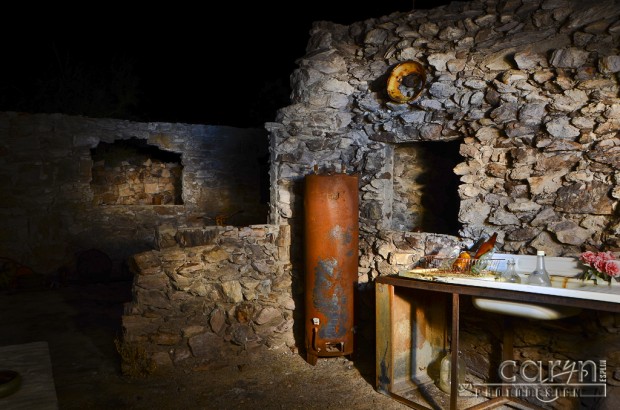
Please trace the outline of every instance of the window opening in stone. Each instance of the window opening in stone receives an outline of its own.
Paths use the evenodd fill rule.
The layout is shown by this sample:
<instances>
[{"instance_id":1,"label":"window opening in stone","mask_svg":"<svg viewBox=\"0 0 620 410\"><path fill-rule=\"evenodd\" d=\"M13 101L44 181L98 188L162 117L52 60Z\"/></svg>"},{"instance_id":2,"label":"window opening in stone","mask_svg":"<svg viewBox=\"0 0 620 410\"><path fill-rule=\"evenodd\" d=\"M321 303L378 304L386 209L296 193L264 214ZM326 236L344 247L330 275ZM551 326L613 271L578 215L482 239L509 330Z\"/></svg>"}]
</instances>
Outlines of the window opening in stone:
<instances>
[{"instance_id":1,"label":"window opening in stone","mask_svg":"<svg viewBox=\"0 0 620 410\"><path fill-rule=\"evenodd\" d=\"M101 142L97 147L90 150L93 163L91 187L94 195L94 203L98 205L178 205L182 204L182 173L181 154L163 150L153 145L149 145L144 139L133 138L124 140L117 140L112 143Z\"/></svg>"},{"instance_id":2,"label":"window opening in stone","mask_svg":"<svg viewBox=\"0 0 620 410\"><path fill-rule=\"evenodd\" d=\"M396 145L394 151L394 180L392 229L403 231L416 231L456 235L462 227L458 220L460 201L458 194L459 178L453 171L454 167L463 160L459 153L460 140L447 142L421 142Z\"/></svg>"}]
</instances>

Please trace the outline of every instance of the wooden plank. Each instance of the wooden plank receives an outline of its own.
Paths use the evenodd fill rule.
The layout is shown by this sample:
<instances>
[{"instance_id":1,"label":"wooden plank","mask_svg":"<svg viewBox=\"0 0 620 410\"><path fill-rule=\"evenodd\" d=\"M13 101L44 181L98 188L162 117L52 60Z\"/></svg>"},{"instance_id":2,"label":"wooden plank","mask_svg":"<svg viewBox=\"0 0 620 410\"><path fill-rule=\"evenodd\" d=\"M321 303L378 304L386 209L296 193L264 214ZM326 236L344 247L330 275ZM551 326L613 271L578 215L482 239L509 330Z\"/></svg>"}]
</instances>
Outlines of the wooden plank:
<instances>
[{"instance_id":1,"label":"wooden plank","mask_svg":"<svg viewBox=\"0 0 620 410\"><path fill-rule=\"evenodd\" d=\"M391 315L393 295L394 290L393 286L378 283L375 285L376 301L375 307L376 313L376 380L375 387L378 392L388 395L392 390L394 377L393 370L392 337L392 319Z\"/></svg>"}]
</instances>

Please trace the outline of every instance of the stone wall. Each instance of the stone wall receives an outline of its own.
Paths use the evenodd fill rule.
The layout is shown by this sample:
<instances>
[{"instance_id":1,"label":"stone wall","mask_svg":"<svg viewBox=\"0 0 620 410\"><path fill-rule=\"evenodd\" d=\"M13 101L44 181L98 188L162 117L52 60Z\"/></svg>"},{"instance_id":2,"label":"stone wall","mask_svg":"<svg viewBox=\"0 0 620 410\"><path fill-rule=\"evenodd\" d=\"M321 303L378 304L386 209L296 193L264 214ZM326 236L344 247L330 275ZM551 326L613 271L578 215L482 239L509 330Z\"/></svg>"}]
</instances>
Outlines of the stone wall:
<instances>
[{"instance_id":1,"label":"stone wall","mask_svg":"<svg viewBox=\"0 0 620 410\"><path fill-rule=\"evenodd\" d=\"M306 55L298 60L298 67L292 75L292 104L279 110L276 120L268 125L271 148L271 223L290 225L293 239L291 258L294 277L303 277L301 243L304 177L318 168L319 172L343 170L360 175L360 263L358 277L361 289L372 288L372 279L415 265L420 251L399 247L404 241L395 238L393 229L401 227L408 238L417 215L435 211L431 207L402 205L416 188L416 181L403 178L395 152L405 143L459 141L460 162L447 171L458 175L458 220L460 227L453 240L469 246L484 233L498 232L498 248L506 253L531 254L540 249L552 256L574 256L587 249L620 250L620 221L617 208L620 195L620 3L612 1L544 0L537 1L499 0L483 1L473 0L426 10L396 13L346 26L316 21L311 31ZM395 64L409 60L420 62L426 71L426 83L420 97L407 103L390 102L386 90L387 79ZM522 357L549 357L554 349L552 330L539 333L524 325L520 336ZM604 339L611 329L596 325L588 330ZM473 344L465 347L482 353L487 347ZM560 320L549 327L572 329ZM577 346L566 356L579 356Z\"/></svg>"},{"instance_id":2,"label":"stone wall","mask_svg":"<svg viewBox=\"0 0 620 410\"><path fill-rule=\"evenodd\" d=\"M126 306L123 322L123 343L128 350L133 346L140 346L160 371L173 365L182 365L185 360L191 358L206 364L215 362L233 353L229 347L235 346L244 351L262 345L274 348L296 345L293 335L293 315L297 303L291 296L292 280L289 261L290 234L288 226L252 225L244 228L226 227L186 228L165 227L158 232L159 249L133 255L132 268L135 274L132 302Z\"/></svg>"},{"instance_id":3,"label":"stone wall","mask_svg":"<svg viewBox=\"0 0 620 410\"><path fill-rule=\"evenodd\" d=\"M360 222L362 235L371 238L379 231L394 226L394 150L399 144L420 141L460 141L461 162L451 171L460 176L459 236L471 243L483 233L499 232L499 246L507 252L530 253L539 248L551 255L575 255L586 248L617 248L620 223L616 211L619 196L620 141L619 54L620 6L615 2L547 1L533 2L507 1L455 2L435 9L401 13L344 26L319 21L313 27L307 53L292 76L294 104L279 110L277 121L269 124L273 164L271 222L292 224L295 233L302 202L299 186L314 167L360 173ZM388 99L384 87L392 66L409 58L421 62L427 71L427 84L420 97L410 103L396 104ZM371 249L367 252L378 256L369 269L360 269L361 283L378 273L383 258Z\"/></svg>"},{"instance_id":4,"label":"stone wall","mask_svg":"<svg viewBox=\"0 0 620 410\"><path fill-rule=\"evenodd\" d=\"M443 251L461 243L470 244L483 233L498 232L500 251L531 254L537 248L555 256L573 255L590 248L617 250L620 246L617 204L620 197L620 79L620 5L615 1L521 0L473 0L427 10L398 13L345 26L317 21L312 30L306 53L292 77L292 104L279 110L276 120L265 125L269 133L271 194L268 225L262 225L260 206L247 206L261 184L257 181L260 132L197 125L142 123L50 115L0 114L0 174L7 183L2 185L0 250L33 267L49 269L66 263L77 249L96 247L124 259L133 254L134 296L123 318L126 344L140 343L159 365L176 364L194 356L209 361L228 345L295 346L294 332L303 330L299 307L303 294L303 178L315 169L360 174L360 240L358 333L372 341L374 333L373 278L413 266L424 255ZM183 156L182 205L93 206L91 149L100 143L135 137ZM450 171L461 179L457 189L459 230L456 235L412 231L421 225L414 216L436 211L414 195L420 187L407 177L423 172L410 147L421 141L440 144L458 140L460 160ZM580 331L580 346L618 332L617 318L588 313L571 322L561 321L534 327L523 321L516 324L519 356L545 359L553 351L570 358L579 356L562 335ZM384 86L393 65L412 58L425 66L427 83L420 97L409 103L397 104L388 100ZM497 344L498 334L478 324L475 315L463 340L468 360L480 377L488 376L488 355ZM233 224L244 227L202 227L241 209ZM595 352L620 361L607 347ZM403 169L403 157L415 162Z\"/></svg>"},{"instance_id":5,"label":"stone wall","mask_svg":"<svg viewBox=\"0 0 620 410\"><path fill-rule=\"evenodd\" d=\"M182 205L182 185L183 167L181 163L181 155L160 150L153 146L135 141L145 141L133 139L117 141L111 144L101 143L91 152L94 163L92 173L91 186L93 190L93 203L99 205Z\"/></svg>"},{"instance_id":6,"label":"stone wall","mask_svg":"<svg viewBox=\"0 0 620 410\"><path fill-rule=\"evenodd\" d=\"M260 199L261 159L269 152L265 130L187 124L145 123L58 115L36 115L13 113L0 113L0 194L0 256L10 258L43 274L52 274L61 267L74 264L76 253L93 248L98 249L113 258L116 274L130 255L154 248L157 225L195 226L216 225L216 218L221 215L225 224L241 226L267 222L267 204ZM110 144L131 139L141 140L162 151L177 154L183 167L181 179L181 205L169 204L158 205L153 199L155 185L146 185L151 201L147 204L121 205L103 205L96 194L97 187L92 185L97 168L90 152L102 143ZM155 170L160 176L165 170Z\"/></svg>"}]
</instances>

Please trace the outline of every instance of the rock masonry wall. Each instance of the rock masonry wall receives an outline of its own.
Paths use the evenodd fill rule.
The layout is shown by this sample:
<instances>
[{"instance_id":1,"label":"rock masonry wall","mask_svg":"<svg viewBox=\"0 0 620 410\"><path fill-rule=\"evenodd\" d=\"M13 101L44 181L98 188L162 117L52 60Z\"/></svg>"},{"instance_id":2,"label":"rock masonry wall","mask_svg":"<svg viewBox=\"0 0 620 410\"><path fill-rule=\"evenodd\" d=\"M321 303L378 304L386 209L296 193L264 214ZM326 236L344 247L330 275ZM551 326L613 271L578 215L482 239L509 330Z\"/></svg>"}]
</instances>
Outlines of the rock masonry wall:
<instances>
[{"instance_id":1,"label":"rock masonry wall","mask_svg":"<svg viewBox=\"0 0 620 410\"><path fill-rule=\"evenodd\" d=\"M187 358L196 358L204 363L213 363L230 351L226 345L232 344L245 351L263 345L274 348L295 346L293 327L296 304L291 295L292 281L289 260L290 234L288 226L252 225L244 228L226 227L185 228L165 227L158 232L159 249L133 255L132 266L135 275L132 301L126 306L123 322L125 346L141 346L157 367L162 368L182 364Z\"/></svg>"},{"instance_id":2,"label":"rock masonry wall","mask_svg":"<svg viewBox=\"0 0 620 410\"><path fill-rule=\"evenodd\" d=\"M376 252L376 232L392 228L393 202L394 148L402 142L459 140L462 160L453 170L460 178L459 236L470 243L484 233L499 232L498 243L505 252L530 253L539 248L554 256L575 255L587 248L618 248L620 223L616 210L620 193L620 108L618 73L620 69L620 6L614 1L590 2L553 0L537 1L461 1L429 10L398 13L345 26L318 21L312 29L307 54L298 60L299 67L292 76L293 104L280 110L276 122L266 124L270 132L272 156L272 222L291 224L295 234L301 212L303 178L317 166L322 171L343 169L360 174L360 227L363 238L361 253L372 263L360 267L359 282L367 282L380 274L393 273L393 269L380 269L386 260ZM384 88L392 66L409 59L421 62L426 69L427 85L418 99L403 105L389 101Z\"/></svg>"},{"instance_id":3,"label":"rock masonry wall","mask_svg":"<svg viewBox=\"0 0 620 410\"><path fill-rule=\"evenodd\" d=\"M424 253L461 243L469 246L484 233L498 232L498 248L505 252L531 254L540 249L553 256L576 256L585 249L616 250L620 249L620 220L617 207L620 196L620 3L612 1L528 0L474 0L423 10L400 12L346 26L317 21L312 28L306 54L298 60L298 69L292 74L292 104L279 110L276 121L266 124L271 136L271 223L290 225L293 239L291 258L294 277L303 276L299 243L302 227L304 177L313 172L346 172L360 175L360 250L359 281L361 289L370 288L374 278L413 266ZM423 247L429 234L394 231L394 151L399 145L423 141L460 141L461 161L452 169L460 178L458 219L462 226L455 237L436 235L442 247ZM584 354L601 354L620 366L613 347L597 343L596 353L588 345L589 335L605 340L619 329L612 319L601 320L591 311L570 322L563 321L535 326L518 322L518 357L545 360L558 352L565 358L580 358ZM420 62L426 68L426 85L418 99L402 104L389 101L385 88L391 68L407 59ZM466 355L480 376L501 336L474 324L481 331L464 338ZM558 328L572 336L587 327L587 336L571 347L557 333ZM372 313L362 312L361 323L371 323ZM370 294L366 306L372 308Z\"/></svg>"},{"instance_id":4,"label":"rock masonry wall","mask_svg":"<svg viewBox=\"0 0 620 410\"><path fill-rule=\"evenodd\" d=\"M60 115L9 113L0 113L0 172L3 182L0 187L0 256L8 257L45 275L51 275L63 266L74 266L77 253L94 248L109 255L118 270L131 254L154 248L157 225L197 226L215 225L217 215L228 216L237 211L244 211L225 220L226 224L241 226L267 222L267 205L259 202L260 156L267 154L267 139L265 130L202 125L136 122ZM153 201L155 188L169 191L168 184L147 184L143 187L148 193L149 203L105 205L101 200L104 196L93 183L99 168L94 162L90 151L103 143L109 143L137 139L166 152L179 154L183 168L181 179L182 205ZM159 175L165 174L165 170L152 170Z\"/></svg>"},{"instance_id":5,"label":"rock masonry wall","mask_svg":"<svg viewBox=\"0 0 620 410\"><path fill-rule=\"evenodd\" d=\"M303 179L309 172L342 171L360 174L360 243L359 284L363 293L358 321L360 333L372 341L374 314L371 283L374 278L413 266L422 256L476 240L483 232L499 232L498 245L505 252L530 253L539 248L551 255L575 255L587 248L618 249L620 225L617 208L620 193L620 100L618 96L620 64L620 4L614 1L524 0L454 2L435 9L398 13L345 26L317 21L311 32L306 55L298 60L299 67L292 75L292 105L281 109L275 121L265 125L270 135L271 174L270 224L243 227L182 228L175 211L165 208L96 210L82 204L93 199L88 187L92 165L86 154L99 140L111 141L117 137L144 136L157 145L172 150L190 140L198 144L182 148L196 166L206 159L199 154L211 145L187 137L222 133L209 127L127 123L52 116L21 117L16 114L2 114L1 130L12 138L2 142L1 153L47 149L47 158L33 162L30 155L18 172L6 171L14 186L23 187L20 181L54 180L53 188L80 212L26 216L29 209L42 209L42 202L55 209L57 195L41 189L43 197L13 196L2 210L11 237L2 237L3 245L15 240L19 224L33 223L40 240L60 238L51 218L77 226L113 226L116 239L122 238L118 227L133 226L143 211L165 216L156 237L156 248L133 256L134 296L123 317L126 343L141 343L159 365L179 363L192 356L209 360L220 354L226 343L246 347L256 345L295 346L295 319L303 293L302 250ZM458 236L393 230L394 150L402 143L459 141L462 160L453 170L461 178L459 220L462 226ZM386 99L385 84L392 66L412 58L426 67L427 83L419 99L398 105ZM517 333L519 354L529 358L546 358L553 349L568 357L579 357L578 348L556 336L554 326L540 326L534 331L524 324ZM469 363L481 377L491 367L486 360L497 341L492 328L463 337ZM184 205L213 197L211 174L185 166ZM617 321L590 313L580 317L578 326L560 322L562 330L581 329L599 335L618 333ZM59 141L49 137L61 132L71 137ZM138 223L146 233L153 225ZM620 367L613 352L606 356ZM78 176L64 180L65 171ZM88 239L94 233L78 229Z\"/></svg>"}]
</instances>

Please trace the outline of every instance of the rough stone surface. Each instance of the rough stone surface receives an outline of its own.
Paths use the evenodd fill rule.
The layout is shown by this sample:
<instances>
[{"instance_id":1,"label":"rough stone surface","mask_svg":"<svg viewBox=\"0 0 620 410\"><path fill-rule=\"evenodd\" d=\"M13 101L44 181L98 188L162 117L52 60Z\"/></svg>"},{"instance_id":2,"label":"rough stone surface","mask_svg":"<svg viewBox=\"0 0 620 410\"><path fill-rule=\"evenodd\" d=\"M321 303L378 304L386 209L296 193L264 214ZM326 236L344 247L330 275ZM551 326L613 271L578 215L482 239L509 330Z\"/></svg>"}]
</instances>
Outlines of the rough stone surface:
<instances>
[{"instance_id":1,"label":"rough stone surface","mask_svg":"<svg viewBox=\"0 0 620 410\"><path fill-rule=\"evenodd\" d=\"M360 174L360 246L359 283L371 288L374 278L404 270L425 255L451 251L456 246L469 246L483 234L499 232L498 250L528 255L543 249L549 256L575 256L587 249L619 250L617 214L620 140L618 56L620 9L616 1L582 2L577 0L513 1L492 2L477 0L453 3L435 9L396 13L345 27L326 22L313 25L306 57L297 72L314 71L317 76L292 75L293 104L280 110L275 121L266 124L274 157L288 160L275 162L271 176L272 194L271 223L290 224L294 242L301 241L303 205L302 178L310 172L346 172ZM460 207L455 216L444 215L425 199L421 181L441 164L409 147L424 141L436 144L459 141L458 163L444 171L456 173L461 183L454 189ZM393 66L408 58L420 62L426 70L426 84L417 99L401 104L388 100L384 85ZM447 234L453 238L431 247L424 238L433 237L416 222L432 212L459 220L460 228ZM347 96L349 103L343 106L316 105L313 101L330 101L330 95L313 95L312 84L334 77L353 86ZM536 340L531 334L523 336L522 357L543 357L549 353L546 336ZM473 339L464 343L482 365L486 359ZM302 266L301 248L291 248L292 269ZM338 64L326 71L327 60L315 61L315 55L327 55ZM295 149L302 144L313 148L312 155L304 155ZM334 137L344 142L334 151ZM348 89L340 86L338 98ZM577 347L566 355L578 355Z\"/></svg>"},{"instance_id":2,"label":"rough stone surface","mask_svg":"<svg viewBox=\"0 0 620 410\"><path fill-rule=\"evenodd\" d=\"M298 60L299 67L292 75L292 104L279 110L275 121L266 124L270 147L270 224L256 227L193 231L180 226L162 226L155 241L162 247L135 256L134 298L122 319L127 341L144 343L158 363L180 364L189 356L218 354L206 348L205 340L217 340L247 350L256 345L294 347L303 290L303 177L312 172L346 172L360 175L360 240L358 276L360 337L373 340L373 279L415 266L426 255L446 255L458 248L471 246L481 235L498 232L497 249L526 255L542 249L550 256L575 255L586 249L620 250L617 213L620 185L620 112L618 58L620 5L611 1L585 3L577 0L493 1L472 0L428 10L395 13L346 26L320 21L312 26L306 55ZM73 139L59 139L52 155L74 159L68 152L80 152L77 161L63 161L54 173L75 175L53 187L65 201L82 204L91 200L88 151L101 140L112 141L115 135L91 127L84 119L33 116L37 124L26 124L18 115L4 114L0 127L11 139L0 141L0 153L29 149L38 154L42 139L33 143L23 136L56 132L49 119L70 130ZM600 318L596 313L534 327L523 320L515 324L517 354L522 358L544 360L554 352L577 358L586 353L608 353L604 346L590 346L593 336L606 336L618 319ZM421 232L415 218L438 209L414 194L425 176L440 165L411 150L404 156L401 147L424 142L436 144L458 141L458 163L449 169L459 176L460 185L454 189L459 208L453 217L461 228L449 233ZM144 209L99 209L95 212L60 214L78 233L77 240L97 236L82 230L87 225L114 227L114 233L101 229L123 248L125 236L151 237L155 213L159 221L177 218L175 209L151 207ZM37 235L54 254L65 255L52 218L40 212L31 218L28 210L53 208L55 196L43 189L37 198L7 195L2 219L11 223L2 243L28 242L28 235ZM501 327L479 313L464 325L462 347L474 372L488 378ZM406 59L418 60L426 69L426 82L418 98L402 105L388 100L383 86L392 66ZM163 149L176 149L190 132L168 133L164 125L140 124L130 131ZM28 181L52 178L48 167L28 161L14 174L7 164L13 187L24 187ZM209 176L185 169L184 190L193 187L210 200ZM107 125L122 135L127 124L110 121ZM193 140L188 152L203 152L201 142ZM194 194L184 197L185 204L199 202ZM556 408L567 408L561 399ZM412 164L403 166L405 156Z\"/></svg>"},{"instance_id":3,"label":"rough stone surface","mask_svg":"<svg viewBox=\"0 0 620 410\"><path fill-rule=\"evenodd\" d=\"M5 182L0 185L0 253L30 267L39 273L52 276L58 271L75 273L76 253L97 248L113 260L113 275L119 276L127 273L124 266L130 255L160 246L168 246L173 238L163 236L156 243L155 232L168 226L243 225L267 222L267 206L260 203L259 162L268 152L267 136L264 130L217 126L159 123L141 123L108 119L95 119L57 114L0 113L0 174ZM148 149L179 158L179 162L168 162L147 157L143 151ZM122 146L110 152L114 144L138 141L134 146ZM96 149L103 149L103 154L95 155ZM175 178L170 174L180 172Z\"/></svg>"},{"instance_id":4,"label":"rough stone surface","mask_svg":"<svg viewBox=\"0 0 620 410\"><path fill-rule=\"evenodd\" d=\"M296 161L287 161L286 169L277 164L271 177L273 197L272 222L291 224L295 233L302 202L294 183L315 167L321 173L340 168L361 174L360 225L363 255L383 258L394 250L384 249L377 255L374 237L378 231L394 228L408 230L416 228L416 219L435 210L426 203L416 175L427 173L421 158L408 155L409 170L402 167L399 144L414 144L418 141L461 141L461 161L452 168L460 176L458 221L462 229L451 233L473 242L481 232L526 230L539 209L548 209L550 220L570 219L576 224L593 215L606 215L606 223L598 225L609 232L602 236L594 230L558 230L540 224L541 234L548 235L558 255L574 255L580 248L616 246L609 231L617 203L618 181L609 177L619 166L618 154L619 84L616 74L618 43L609 43L605 27L618 23L619 6L611 1L583 6L578 0L529 2L517 9L507 5L474 1L453 4L431 11L403 12L351 25L349 34L341 31L339 26L324 22L314 26L309 43L309 57L320 49L338 63L327 72L324 59L314 79L294 75L294 105L281 109L275 122L266 124L276 157L284 158L290 153L289 144L292 138L318 148L311 156L295 155ZM389 68L405 57L418 61L427 69L426 85L417 100L402 105L389 101L381 90L383 78L389 76ZM333 127L331 122L317 124L315 119L333 110L310 104L311 93L302 92L315 82L326 81L337 72L338 81L354 85L348 97L351 103L338 109L344 114L353 114L351 122ZM361 282L391 270L379 263L359 267ZM324 142L336 135L349 141L336 158ZM534 253L537 241L531 236L521 242L513 252ZM367 43L357 43L351 33L366 33ZM300 70L311 70L315 60L308 57ZM459 71L449 71L455 60L461 61ZM328 43L317 41L338 32ZM593 47L597 43L613 44L609 48ZM402 192L419 192L419 198ZM485 98L472 98L475 91ZM348 92L341 85L337 92Z\"/></svg>"},{"instance_id":5,"label":"rough stone surface","mask_svg":"<svg viewBox=\"0 0 620 410\"><path fill-rule=\"evenodd\" d=\"M159 359L160 363L179 364L183 358L192 357L205 360L215 360L228 343L246 347L248 344L295 347L292 326L282 324L292 319L298 294L292 294L289 279L291 273L288 258L278 259L278 247L290 247L290 234L288 228L272 225L252 225L243 228L227 227L181 228L172 236L179 238L205 238L205 243L196 243L192 246L178 246L144 252L133 256L134 275L133 288L134 298L126 307L126 313L123 317L123 331L125 344L137 340L149 341L145 345L148 354ZM154 265L158 265L158 271L166 272L155 277L151 273ZM286 286L269 286L276 283L288 284ZM271 266L268 270L256 266ZM179 275L183 275L183 281L179 281ZM189 347L191 357L186 354ZM167 355L170 360L162 360Z\"/></svg>"}]
</instances>

